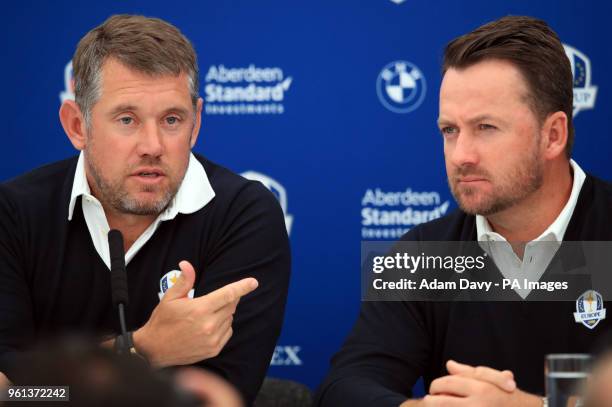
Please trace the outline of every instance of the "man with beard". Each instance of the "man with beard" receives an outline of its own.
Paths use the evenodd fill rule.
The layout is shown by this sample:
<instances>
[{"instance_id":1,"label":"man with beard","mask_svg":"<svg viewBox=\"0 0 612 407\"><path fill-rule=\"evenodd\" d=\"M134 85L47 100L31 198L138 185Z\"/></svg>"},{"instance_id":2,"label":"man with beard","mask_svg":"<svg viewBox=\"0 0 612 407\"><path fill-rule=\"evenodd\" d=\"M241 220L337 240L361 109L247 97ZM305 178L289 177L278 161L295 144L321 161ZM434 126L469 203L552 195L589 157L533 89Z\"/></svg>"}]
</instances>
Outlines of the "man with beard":
<instances>
[{"instance_id":1,"label":"man with beard","mask_svg":"<svg viewBox=\"0 0 612 407\"><path fill-rule=\"evenodd\" d=\"M247 406L251 404L263 380L281 327L288 286L290 255L284 217L275 196L259 183L249 181L191 151L199 134L203 100L198 96L199 84L196 56L191 43L173 26L160 19L117 14L81 38L73 59L76 99L64 101L60 109L60 120L73 146L82 153L77 157L45 166L0 185L0 370L10 378L23 352L46 336L75 331L100 336L105 344L112 345L119 330L118 314L111 304L109 247L106 234L113 228L123 233L129 295L126 317L135 352L146 358L155 367L197 364L225 378L239 390Z\"/></svg>"},{"instance_id":2,"label":"man with beard","mask_svg":"<svg viewBox=\"0 0 612 407\"><path fill-rule=\"evenodd\" d=\"M444 142L444 152L449 185L461 209L443 218L417 226L402 238L406 241L457 241L500 242L493 260L511 264L515 271L537 282L542 276L546 267L535 267L539 259L550 259L555 255L554 246L536 244L540 242L612 240L612 186L585 173L570 157L574 135L572 120L573 88L571 66L558 37L543 21L527 17L506 17L485 25L448 43L444 56L438 123ZM316 404L320 406L540 406L544 404L544 356L549 353L588 353L593 341L611 325L604 319L592 330L574 321L575 302L522 302L530 294L516 291L512 302L363 302L358 320L342 348L333 358L331 371L319 390ZM428 394L422 399L410 399L412 386L423 376Z\"/></svg>"}]
</instances>

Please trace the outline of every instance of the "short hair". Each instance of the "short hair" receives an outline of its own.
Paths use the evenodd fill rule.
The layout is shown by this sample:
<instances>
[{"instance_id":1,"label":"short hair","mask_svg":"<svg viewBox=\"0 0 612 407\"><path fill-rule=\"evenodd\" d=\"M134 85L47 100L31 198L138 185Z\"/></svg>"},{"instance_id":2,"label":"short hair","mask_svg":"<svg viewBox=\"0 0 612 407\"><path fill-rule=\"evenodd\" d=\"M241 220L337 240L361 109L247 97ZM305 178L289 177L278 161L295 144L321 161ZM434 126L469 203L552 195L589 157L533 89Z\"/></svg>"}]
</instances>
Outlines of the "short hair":
<instances>
[{"instance_id":1,"label":"short hair","mask_svg":"<svg viewBox=\"0 0 612 407\"><path fill-rule=\"evenodd\" d=\"M573 79L570 62L558 36L543 20L525 16L507 16L482 26L469 33L452 40L445 48L442 69L443 75L450 68L462 69L484 60L496 59L510 62L520 71L526 82L528 89L528 103L542 124L548 115L557 111L562 111L567 115L568 137L565 154L570 158L574 140L574 129L572 120L573 102Z\"/></svg>"},{"instance_id":2,"label":"short hair","mask_svg":"<svg viewBox=\"0 0 612 407\"><path fill-rule=\"evenodd\" d=\"M72 60L75 85L75 100L83 114L86 125L90 126L91 110L101 95L101 71L104 63L110 58L115 59L127 67L152 76L187 74L191 99L195 110L199 94L199 73L196 54L190 41L174 26L160 19L136 15L114 15L97 27L88 32L79 42Z\"/></svg>"}]
</instances>

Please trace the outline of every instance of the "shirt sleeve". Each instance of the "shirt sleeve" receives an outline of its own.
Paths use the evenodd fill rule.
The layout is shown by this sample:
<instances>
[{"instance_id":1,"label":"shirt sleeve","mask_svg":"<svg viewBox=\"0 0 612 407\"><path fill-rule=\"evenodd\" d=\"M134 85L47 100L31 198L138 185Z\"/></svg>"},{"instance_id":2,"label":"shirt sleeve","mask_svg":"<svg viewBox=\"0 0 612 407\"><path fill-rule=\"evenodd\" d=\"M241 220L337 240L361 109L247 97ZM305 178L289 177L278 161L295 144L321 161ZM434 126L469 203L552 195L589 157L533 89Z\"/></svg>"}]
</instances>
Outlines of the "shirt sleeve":
<instances>
[{"instance_id":1,"label":"shirt sleeve","mask_svg":"<svg viewBox=\"0 0 612 407\"><path fill-rule=\"evenodd\" d=\"M411 390L417 380L426 370L431 349L431 342L425 327L425 316L420 303L372 301L362 303L359 317L350 334L340 350L332 359L331 371L319 389L316 399L316 406L334 407L351 406L355 407L366 406L397 407L411 396Z\"/></svg>"},{"instance_id":2,"label":"shirt sleeve","mask_svg":"<svg viewBox=\"0 0 612 407\"><path fill-rule=\"evenodd\" d=\"M282 325L290 275L290 248L283 213L277 200L271 192L258 182L249 181L230 203L218 232L214 238L215 246L205 254L203 275L196 284L206 292L246 277L255 277L260 284L256 290L241 299L234 316L232 337L218 356L204 361L200 365L221 374L241 392L247 405L252 404L267 372Z\"/></svg>"},{"instance_id":3,"label":"shirt sleeve","mask_svg":"<svg viewBox=\"0 0 612 407\"><path fill-rule=\"evenodd\" d=\"M26 346L33 336L34 328L32 305L29 292L23 253L23 244L19 222L19 215L16 205L11 203L5 189L0 186L0 371L6 374L10 379L20 351Z\"/></svg>"}]
</instances>

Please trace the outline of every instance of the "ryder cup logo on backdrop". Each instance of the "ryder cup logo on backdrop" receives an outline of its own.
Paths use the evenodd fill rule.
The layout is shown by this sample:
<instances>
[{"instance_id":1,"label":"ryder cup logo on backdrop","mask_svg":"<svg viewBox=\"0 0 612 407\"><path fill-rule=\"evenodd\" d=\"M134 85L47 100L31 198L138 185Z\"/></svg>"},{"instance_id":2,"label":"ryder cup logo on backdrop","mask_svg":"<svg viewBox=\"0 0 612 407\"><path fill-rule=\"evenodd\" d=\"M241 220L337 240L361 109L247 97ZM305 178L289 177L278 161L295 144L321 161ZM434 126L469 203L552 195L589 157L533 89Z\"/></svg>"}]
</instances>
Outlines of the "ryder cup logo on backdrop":
<instances>
[{"instance_id":1,"label":"ryder cup logo on backdrop","mask_svg":"<svg viewBox=\"0 0 612 407\"><path fill-rule=\"evenodd\" d=\"M286 76L280 67L258 67L251 63L248 67L227 67L221 64L210 66L205 77L204 98L205 113L217 115L252 115L283 114L285 109L284 103L286 94L289 90L292 82L292 77Z\"/></svg>"},{"instance_id":2,"label":"ryder cup logo on backdrop","mask_svg":"<svg viewBox=\"0 0 612 407\"><path fill-rule=\"evenodd\" d=\"M74 89L74 81L73 74L72 61L69 61L65 67L64 72L64 83L65 89L60 94L60 99L62 104L66 100L75 100Z\"/></svg>"},{"instance_id":3,"label":"ryder cup logo on backdrop","mask_svg":"<svg viewBox=\"0 0 612 407\"><path fill-rule=\"evenodd\" d=\"M286 190L283 185L271 177L255 171L247 171L240 174L244 177L250 180L259 181L275 195L279 202L283 212L288 235L290 234L293 221L293 216L288 213L288 199Z\"/></svg>"},{"instance_id":4,"label":"ryder cup logo on backdrop","mask_svg":"<svg viewBox=\"0 0 612 407\"><path fill-rule=\"evenodd\" d=\"M573 115L576 116L581 110L594 109L597 92L597 86L591 86L591 75L592 75L590 59L586 55L569 45L563 44L566 54L570 61L573 77L574 96L573 97Z\"/></svg>"},{"instance_id":5,"label":"ryder cup logo on backdrop","mask_svg":"<svg viewBox=\"0 0 612 407\"><path fill-rule=\"evenodd\" d=\"M378 77L376 87L378 97L382 104L389 110L396 113L408 113L418 108L424 100L426 93L426 81L424 76L420 69L413 64L406 61L394 61L383 68Z\"/></svg>"},{"instance_id":6,"label":"ryder cup logo on backdrop","mask_svg":"<svg viewBox=\"0 0 612 407\"><path fill-rule=\"evenodd\" d=\"M434 191L414 191L410 188L400 191L386 191L380 188L369 188L363 195L361 203L361 236L363 240L374 240L397 239L407 232L414 226L444 216L448 211L450 204L448 200L442 201L440 194Z\"/></svg>"},{"instance_id":7,"label":"ryder cup logo on backdrop","mask_svg":"<svg viewBox=\"0 0 612 407\"><path fill-rule=\"evenodd\" d=\"M581 323L586 327L593 330L597 324L606 317L606 310L603 306L603 297L596 291L592 290L588 290L580 296L576 302L576 311L574 314L575 322Z\"/></svg>"}]
</instances>

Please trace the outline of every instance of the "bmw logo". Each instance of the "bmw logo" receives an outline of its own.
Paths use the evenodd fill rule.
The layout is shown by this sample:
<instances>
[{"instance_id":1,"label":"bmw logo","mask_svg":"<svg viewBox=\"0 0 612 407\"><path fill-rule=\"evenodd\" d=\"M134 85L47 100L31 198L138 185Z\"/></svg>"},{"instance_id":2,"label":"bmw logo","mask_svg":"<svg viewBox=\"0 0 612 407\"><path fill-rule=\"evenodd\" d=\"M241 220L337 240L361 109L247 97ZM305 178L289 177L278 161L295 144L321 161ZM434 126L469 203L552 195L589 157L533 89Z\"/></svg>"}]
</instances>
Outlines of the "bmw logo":
<instances>
[{"instance_id":1,"label":"bmw logo","mask_svg":"<svg viewBox=\"0 0 612 407\"><path fill-rule=\"evenodd\" d=\"M377 79L377 94L382 104L389 110L396 113L408 113L418 108L424 100L426 93L426 81L424 76L420 69L412 63L400 60L392 62L385 66L381 71Z\"/></svg>"}]
</instances>

